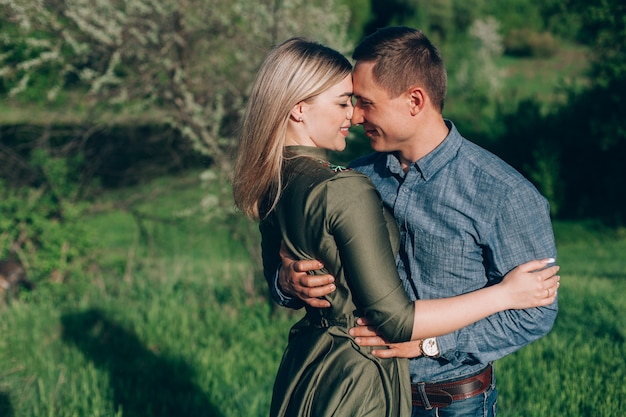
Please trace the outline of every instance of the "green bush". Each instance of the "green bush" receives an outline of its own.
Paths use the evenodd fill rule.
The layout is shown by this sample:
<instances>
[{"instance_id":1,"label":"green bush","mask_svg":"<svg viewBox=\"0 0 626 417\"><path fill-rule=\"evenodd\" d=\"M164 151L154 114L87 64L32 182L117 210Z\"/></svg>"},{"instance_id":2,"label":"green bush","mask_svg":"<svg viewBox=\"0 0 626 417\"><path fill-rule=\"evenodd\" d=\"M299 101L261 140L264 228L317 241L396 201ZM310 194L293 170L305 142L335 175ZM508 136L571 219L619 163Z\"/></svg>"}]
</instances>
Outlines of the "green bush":
<instances>
[{"instance_id":1,"label":"green bush","mask_svg":"<svg viewBox=\"0 0 626 417\"><path fill-rule=\"evenodd\" d=\"M71 277L81 271L89 250L89 241L82 224L81 214L83 205L75 201L78 185L76 178L78 165L60 158L48 156L44 150L34 150L30 162L39 173L38 179L29 186L13 187L0 179L0 259L13 258L20 261L24 267L30 280L37 284L52 285L66 282Z\"/></svg>"},{"instance_id":2,"label":"green bush","mask_svg":"<svg viewBox=\"0 0 626 417\"><path fill-rule=\"evenodd\" d=\"M504 38L505 53L509 55L521 57L550 58L556 53L558 47L558 43L550 32L536 32L527 28L522 29L514 29Z\"/></svg>"}]
</instances>

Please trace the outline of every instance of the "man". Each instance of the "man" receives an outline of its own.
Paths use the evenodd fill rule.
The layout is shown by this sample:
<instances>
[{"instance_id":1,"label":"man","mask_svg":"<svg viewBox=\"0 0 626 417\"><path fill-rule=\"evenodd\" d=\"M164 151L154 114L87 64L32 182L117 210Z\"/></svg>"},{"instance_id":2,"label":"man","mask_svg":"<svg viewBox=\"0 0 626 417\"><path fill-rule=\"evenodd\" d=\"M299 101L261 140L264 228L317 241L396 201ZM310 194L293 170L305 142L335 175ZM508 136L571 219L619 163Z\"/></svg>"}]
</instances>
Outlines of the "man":
<instances>
[{"instance_id":1,"label":"man","mask_svg":"<svg viewBox=\"0 0 626 417\"><path fill-rule=\"evenodd\" d=\"M510 270L529 260L557 257L547 202L527 180L500 159L463 138L452 123L441 116L448 78L438 51L420 31L404 27L383 28L367 37L358 45L353 55L356 62L353 74L355 106L352 122L363 126L375 153L355 161L352 167L368 175L381 194L385 204L394 214L401 231L401 247L397 265L406 290L413 299L443 298L472 291L497 282ZM377 356L409 356L413 393L413 416L496 416L496 393L492 362L544 336L551 328L557 313L556 301L550 307L501 312L449 335L403 344L387 344L390 350L377 350ZM284 258L275 293L281 304L296 307L302 301L312 306L327 307L327 301L319 298L333 290L332 277L306 275L306 271L321 267L316 261L295 261ZM370 328L363 326L352 329L351 333L362 346L373 346L385 344Z\"/></svg>"}]
</instances>

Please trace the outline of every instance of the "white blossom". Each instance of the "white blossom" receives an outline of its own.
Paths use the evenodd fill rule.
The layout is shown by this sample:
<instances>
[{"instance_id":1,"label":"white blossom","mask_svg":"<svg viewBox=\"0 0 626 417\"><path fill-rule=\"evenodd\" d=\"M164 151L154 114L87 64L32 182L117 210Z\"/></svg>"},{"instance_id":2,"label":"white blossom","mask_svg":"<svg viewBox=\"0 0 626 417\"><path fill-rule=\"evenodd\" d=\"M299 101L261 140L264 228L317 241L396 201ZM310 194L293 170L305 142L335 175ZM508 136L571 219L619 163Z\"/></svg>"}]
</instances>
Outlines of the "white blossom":
<instances>
[{"instance_id":1,"label":"white blossom","mask_svg":"<svg viewBox=\"0 0 626 417\"><path fill-rule=\"evenodd\" d=\"M79 80L83 91L88 92L83 103L122 105L129 109L150 109L158 102L159 120L175 128L199 151L211 157L220 175L231 176L233 132L224 128L225 122L241 115L246 95L258 66L271 47L291 36L308 36L345 52L353 48L347 41L348 9L336 0L283 0L275 7L274 2L252 2L244 0L67 0L56 2L42 0L0 0L0 6L8 12L7 20L23 33L17 40L0 33L3 44L12 45L27 57L15 64L7 52L0 56L0 72L13 97L26 91L33 76L40 71L56 71L44 96L53 101L65 87L62 80L70 78Z\"/></svg>"}]
</instances>

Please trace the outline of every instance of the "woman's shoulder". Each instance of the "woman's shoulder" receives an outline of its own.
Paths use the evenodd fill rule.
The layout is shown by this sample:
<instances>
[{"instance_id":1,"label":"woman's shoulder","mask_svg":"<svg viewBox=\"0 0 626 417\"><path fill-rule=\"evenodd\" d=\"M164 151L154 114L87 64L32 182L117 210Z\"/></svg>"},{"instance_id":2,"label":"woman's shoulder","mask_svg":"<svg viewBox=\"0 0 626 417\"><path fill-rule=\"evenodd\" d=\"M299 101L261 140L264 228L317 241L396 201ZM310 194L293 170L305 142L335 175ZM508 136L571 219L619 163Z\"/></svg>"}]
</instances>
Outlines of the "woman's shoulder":
<instances>
[{"instance_id":1,"label":"woman's shoulder","mask_svg":"<svg viewBox=\"0 0 626 417\"><path fill-rule=\"evenodd\" d=\"M342 165L331 162L326 160L304 156L286 161L285 170L287 177L295 177L306 178L318 182L322 182L336 180L340 180L346 178L361 177L368 178L357 171Z\"/></svg>"},{"instance_id":2,"label":"woman's shoulder","mask_svg":"<svg viewBox=\"0 0 626 417\"><path fill-rule=\"evenodd\" d=\"M354 169L339 165L326 161L318 161L316 172L313 175L317 177L320 184L323 183L331 187L368 187L373 186L368 176Z\"/></svg>"},{"instance_id":3,"label":"woman's shoulder","mask_svg":"<svg viewBox=\"0 0 626 417\"><path fill-rule=\"evenodd\" d=\"M358 171L339 164L334 163L327 160L306 155L286 160L284 173L285 187L284 191L307 194L310 198L314 196L318 197L321 191L344 194L347 196L363 192L369 189L375 189L369 178L369 177Z\"/></svg>"},{"instance_id":4,"label":"woman's shoulder","mask_svg":"<svg viewBox=\"0 0 626 417\"><path fill-rule=\"evenodd\" d=\"M326 190L326 194L335 198L340 198L343 200L347 200L353 197L361 198L366 194L378 194L378 191L368 176L356 170L345 168L347 169L334 171L331 175L327 175L325 179L317 184Z\"/></svg>"}]
</instances>

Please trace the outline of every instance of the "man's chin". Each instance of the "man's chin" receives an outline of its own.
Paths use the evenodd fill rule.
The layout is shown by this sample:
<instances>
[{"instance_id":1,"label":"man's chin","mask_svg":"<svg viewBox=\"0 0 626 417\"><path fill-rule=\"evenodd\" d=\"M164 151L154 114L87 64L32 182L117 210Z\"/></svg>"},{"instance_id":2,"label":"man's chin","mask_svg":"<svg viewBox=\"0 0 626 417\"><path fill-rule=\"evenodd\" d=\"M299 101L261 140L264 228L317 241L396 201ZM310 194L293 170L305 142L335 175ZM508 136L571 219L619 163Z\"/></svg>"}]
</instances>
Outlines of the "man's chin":
<instances>
[{"instance_id":1,"label":"man's chin","mask_svg":"<svg viewBox=\"0 0 626 417\"><path fill-rule=\"evenodd\" d=\"M370 137L370 145L372 149L373 150L377 152L385 152L386 150L384 144L379 141L377 141L377 138L374 138Z\"/></svg>"}]
</instances>

